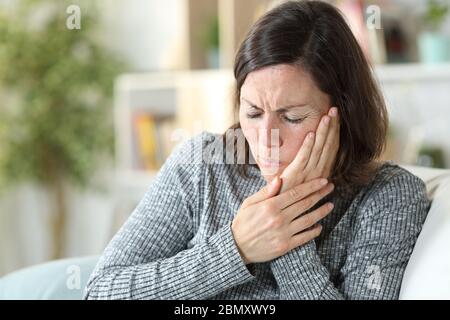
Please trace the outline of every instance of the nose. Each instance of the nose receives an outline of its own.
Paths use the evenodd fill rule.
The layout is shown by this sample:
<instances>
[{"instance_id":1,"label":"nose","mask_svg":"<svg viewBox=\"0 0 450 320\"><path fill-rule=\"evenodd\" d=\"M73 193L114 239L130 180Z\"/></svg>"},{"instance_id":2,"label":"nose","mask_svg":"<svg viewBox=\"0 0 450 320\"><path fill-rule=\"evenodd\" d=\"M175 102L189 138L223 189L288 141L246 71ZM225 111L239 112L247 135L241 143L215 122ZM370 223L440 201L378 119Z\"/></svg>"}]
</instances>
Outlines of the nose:
<instances>
[{"instance_id":1,"label":"nose","mask_svg":"<svg viewBox=\"0 0 450 320\"><path fill-rule=\"evenodd\" d=\"M266 128L260 128L259 131L259 144L262 146L270 149L272 147L276 147L281 145L280 136L280 132L279 128L274 128L268 127Z\"/></svg>"},{"instance_id":2,"label":"nose","mask_svg":"<svg viewBox=\"0 0 450 320\"><path fill-rule=\"evenodd\" d=\"M278 124L276 120L272 115L268 114L262 120L258 129L259 142L261 146L269 148L273 146L281 146L281 139L280 130Z\"/></svg>"},{"instance_id":3,"label":"nose","mask_svg":"<svg viewBox=\"0 0 450 320\"><path fill-rule=\"evenodd\" d=\"M266 119L266 120L262 122L261 126L258 130L258 142L261 156L266 157L273 157L277 156L279 152L279 148L280 148L283 142L281 135L281 131L277 125L274 121L270 119Z\"/></svg>"}]
</instances>

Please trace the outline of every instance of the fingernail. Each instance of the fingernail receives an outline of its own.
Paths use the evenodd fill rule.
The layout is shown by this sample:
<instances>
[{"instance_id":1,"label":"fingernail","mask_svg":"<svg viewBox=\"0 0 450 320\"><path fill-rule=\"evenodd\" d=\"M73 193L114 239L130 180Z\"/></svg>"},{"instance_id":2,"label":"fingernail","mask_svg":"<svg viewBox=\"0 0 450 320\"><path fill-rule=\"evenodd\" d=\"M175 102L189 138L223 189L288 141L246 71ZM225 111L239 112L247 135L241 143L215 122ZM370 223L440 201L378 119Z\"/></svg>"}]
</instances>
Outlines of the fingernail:
<instances>
[{"instance_id":1,"label":"fingernail","mask_svg":"<svg viewBox=\"0 0 450 320\"><path fill-rule=\"evenodd\" d=\"M334 205L333 203L329 203L328 205L329 209L333 209Z\"/></svg>"},{"instance_id":2,"label":"fingernail","mask_svg":"<svg viewBox=\"0 0 450 320\"><path fill-rule=\"evenodd\" d=\"M337 108L333 107L332 109L331 107L330 115L332 116L336 116L337 114Z\"/></svg>"},{"instance_id":3,"label":"fingernail","mask_svg":"<svg viewBox=\"0 0 450 320\"><path fill-rule=\"evenodd\" d=\"M329 123L330 119L327 115L324 119L324 123L327 124Z\"/></svg>"},{"instance_id":4,"label":"fingernail","mask_svg":"<svg viewBox=\"0 0 450 320\"><path fill-rule=\"evenodd\" d=\"M311 131L308 135L308 138L311 139L314 137L314 133L312 132Z\"/></svg>"},{"instance_id":5,"label":"fingernail","mask_svg":"<svg viewBox=\"0 0 450 320\"><path fill-rule=\"evenodd\" d=\"M321 179L320 182L321 185L323 186L327 184L328 182L328 180L326 179Z\"/></svg>"}]
</instances>

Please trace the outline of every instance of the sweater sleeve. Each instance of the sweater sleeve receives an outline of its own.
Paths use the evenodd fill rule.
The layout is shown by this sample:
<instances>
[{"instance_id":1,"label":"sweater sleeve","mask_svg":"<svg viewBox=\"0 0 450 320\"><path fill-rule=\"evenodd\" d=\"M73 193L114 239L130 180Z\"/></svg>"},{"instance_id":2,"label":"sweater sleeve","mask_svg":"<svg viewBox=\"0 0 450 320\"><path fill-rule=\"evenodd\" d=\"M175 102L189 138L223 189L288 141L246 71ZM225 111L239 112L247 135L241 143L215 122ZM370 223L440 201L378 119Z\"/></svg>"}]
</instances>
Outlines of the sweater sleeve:
<instances>
[{"instance_id":1,"label":"sweater sleeve","mask_svg":"<svg viewBox=\"0 0 450 320\"><path fill-rule=\"evenodd\" d=\"M106 248L88 282L84 295L84 299L205 299L232 287L254 279L240 256L231 231L231 222L223 226L213 235L192 247L187 249L187 244L194 235L193 217L200 209L199 193L201 180L202 163L195 158L201 150L203 133L177 147L163 165L149 189L129 218L110 242Z\"/></svg>"},{"instance_id":2,"label":"sweater sleeve","mask_svg":"<svg viewBox=\"0 0 450 320\"><path fill-rule=\"evenodd\" d=\"M328 271L322 264L316 249L315 240L299 247L272 261L271 267L280 289L280 299L398 299L399 293L404 272L426 217L430 204L423 181L411 174L400 173L387 178L371 190L355 219L350 243L347 249L347 257L340 271L339 281L335 284L330 281L330 275Z\"/></svg>"}]
</instances>

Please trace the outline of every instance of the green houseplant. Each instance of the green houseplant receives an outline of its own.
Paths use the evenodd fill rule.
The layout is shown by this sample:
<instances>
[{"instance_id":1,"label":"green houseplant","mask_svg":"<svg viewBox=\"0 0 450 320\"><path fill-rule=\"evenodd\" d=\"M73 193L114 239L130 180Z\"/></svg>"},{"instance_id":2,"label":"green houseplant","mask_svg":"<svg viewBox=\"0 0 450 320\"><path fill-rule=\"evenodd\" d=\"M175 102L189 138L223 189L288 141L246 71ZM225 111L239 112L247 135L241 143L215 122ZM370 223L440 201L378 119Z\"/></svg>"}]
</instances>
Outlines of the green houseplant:
<instances>
[{"instance_id":1,"label":"green houseplant","mask_svg":"<svg viewBox=\"0 0 450 320\"><path fill-rule=\"evenodd\" d=\"M202 34L202 38L201 39L202 45L206 52L208 64L209 68L219 68L219 40L220 36L219 23L219 19L218 15L213 15L210 19L207 25Z\"/></svg>"},{"instance_id":2,"label":"green houseplant","mask_svg":"<svg viewBox=\"0 0 450 320\"><path fill-rule=\"evenodd\" d=\"M19 0L13 8L3 8L0 13L0 191L23 182L32 181L44 186L53 195L55 211L52 227L54 243L53 259L63 254L63 232L66 223L64 185L69 182L83 188L90 184L90 177L101 164L101 160L111 158L113 147L112 115L111 100L114 77L123 66L100 43L97 33L95 8L87 2L76 1L81 7L81 29L69 30L66 25L67 17L66 8L73 3L67 1ZM43 7L47 18L34 25L34 12L42 12Z\"/></svg>"},{"instance_id":3,"label":"green houseplant","mask_svg":"<svg viewBox=\"0 0 450 320\"><path fill-rule=\"evenodd\" d=\"M418 41L420 57L422 62L427 63L436 63L448 61L450 58L450 41L449 37L441 32L442 25L446 19L449 12L449 6L448 1L428 0L427 3L426 10L422 17L423 29L419 36Z\"/></svg>"}]
</instances>

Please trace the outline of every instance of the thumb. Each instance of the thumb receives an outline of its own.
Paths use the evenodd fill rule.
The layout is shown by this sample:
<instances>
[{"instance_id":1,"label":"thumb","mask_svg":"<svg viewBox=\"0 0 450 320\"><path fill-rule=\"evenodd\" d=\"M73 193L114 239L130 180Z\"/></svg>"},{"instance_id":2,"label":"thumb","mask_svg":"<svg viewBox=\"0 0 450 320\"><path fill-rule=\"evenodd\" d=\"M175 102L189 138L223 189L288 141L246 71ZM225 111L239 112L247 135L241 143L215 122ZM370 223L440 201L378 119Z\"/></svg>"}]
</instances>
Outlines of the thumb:
<instances>
[{"instance_id":1,"label":"thumb","mask_svg":"<svg viewBox=\"0 0 450 320\"><path fill-rule=\"evenodd\" d=\"M259 191L248 198L247 197L247 202L249 205L257 203L270 198L278 194L281 184L281 180L277 175L271 182L267 184L261 189Z\"/></svg>"}]
</instances>

